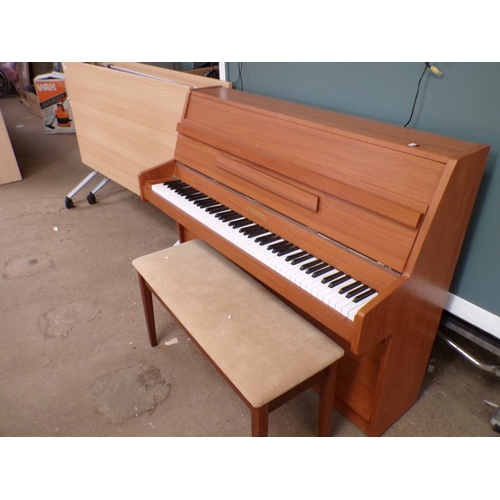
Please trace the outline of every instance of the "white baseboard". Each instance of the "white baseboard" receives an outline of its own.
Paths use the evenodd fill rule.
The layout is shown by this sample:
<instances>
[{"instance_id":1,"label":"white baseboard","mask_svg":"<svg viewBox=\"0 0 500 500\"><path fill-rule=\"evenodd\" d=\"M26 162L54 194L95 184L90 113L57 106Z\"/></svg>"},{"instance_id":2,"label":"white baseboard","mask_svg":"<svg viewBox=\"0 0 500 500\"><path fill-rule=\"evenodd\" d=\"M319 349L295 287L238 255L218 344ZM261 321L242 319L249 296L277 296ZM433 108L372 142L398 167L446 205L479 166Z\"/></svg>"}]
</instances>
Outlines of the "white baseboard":
<instances>
[{"instance_id":1,"label":"white baseboard","mask_svg":"<svg viewBox=\"0 0 500 500\"><path fill-rule=\"evenodd\" d=\"M477 306L453 294L448 293L447 301L445 305L444 309L456 316L488 333L500 339L500 317L493 314L488 311Z\"/></svg>"}]
</instances>

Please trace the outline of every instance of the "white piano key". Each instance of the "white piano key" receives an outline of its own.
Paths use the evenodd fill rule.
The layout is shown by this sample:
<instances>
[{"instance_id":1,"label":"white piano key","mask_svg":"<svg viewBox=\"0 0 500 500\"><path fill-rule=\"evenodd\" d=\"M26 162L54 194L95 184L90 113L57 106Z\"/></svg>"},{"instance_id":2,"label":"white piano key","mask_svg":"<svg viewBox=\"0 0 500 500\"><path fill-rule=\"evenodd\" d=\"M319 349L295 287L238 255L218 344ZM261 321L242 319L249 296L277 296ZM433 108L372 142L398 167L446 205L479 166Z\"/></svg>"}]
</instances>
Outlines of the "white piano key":
<instances>
[{"instance_id":1,"label":"white piano key","mask_svg":"<svg viewBox=\"0 0 500 500\"><path fill-rule=\"evenodd\" d=\"M345 314L346 312L348 318L352 320L354 320L355 317L357 312L367 303L378 295L378 293L376 293L362 300L357 303L353 303L354 305L353 307L345 308Z\"/></svg>"}]
</instances>

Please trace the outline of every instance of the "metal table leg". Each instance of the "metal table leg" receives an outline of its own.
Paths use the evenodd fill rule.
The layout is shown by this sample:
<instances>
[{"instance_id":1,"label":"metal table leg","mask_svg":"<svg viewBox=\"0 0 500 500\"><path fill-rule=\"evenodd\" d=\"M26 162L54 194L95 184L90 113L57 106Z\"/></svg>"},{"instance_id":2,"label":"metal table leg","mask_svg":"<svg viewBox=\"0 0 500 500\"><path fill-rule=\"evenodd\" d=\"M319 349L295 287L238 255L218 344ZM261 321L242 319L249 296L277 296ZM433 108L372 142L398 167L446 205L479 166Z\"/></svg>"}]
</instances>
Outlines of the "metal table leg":
<instances>
[{"instance_id":1,"label":"metal table leg","mask_svg":"<svg viewBox=\"0 0 500 500\"><path fill-rule=\"evenodd\" d=\"M97 171L93 171L84 179L69 193L67 195L65 199L65 208L69 209L74 207L73 196L89 183L98 173ZM98 190L102 188L109 180L109 178L105 178L88 194L87 199L90 205L96 203L95 194Z\"/></svg>"}]
</instances>

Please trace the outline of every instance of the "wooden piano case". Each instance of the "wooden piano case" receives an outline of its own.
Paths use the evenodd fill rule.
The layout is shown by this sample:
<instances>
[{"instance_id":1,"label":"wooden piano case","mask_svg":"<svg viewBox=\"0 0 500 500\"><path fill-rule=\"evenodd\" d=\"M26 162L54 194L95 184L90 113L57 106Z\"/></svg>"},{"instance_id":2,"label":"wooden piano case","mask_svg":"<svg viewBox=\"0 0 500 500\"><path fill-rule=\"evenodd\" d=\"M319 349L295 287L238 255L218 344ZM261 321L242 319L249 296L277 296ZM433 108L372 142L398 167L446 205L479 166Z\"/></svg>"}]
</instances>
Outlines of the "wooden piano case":
<instances>
[{"instance_id":1,"label":"wooden piano case","mask_svg":"<svg viewBox=\"0 0 500 500\"><path fill-rule=\"evenodd\" d=\"M258 279L346 349L346 356L340 361L335 405L368 435L381 435L417 400L438 326L447 290L450 284L490 147L227 89L191 90L181 122L174 160L140 174L141 196L175 219L179 225L181 239L202 238ZM261 263L152 190L152 186L174 178L179 179L311 254L376 290L378 294L349 319Z\"/></svg>"}]
</instances>

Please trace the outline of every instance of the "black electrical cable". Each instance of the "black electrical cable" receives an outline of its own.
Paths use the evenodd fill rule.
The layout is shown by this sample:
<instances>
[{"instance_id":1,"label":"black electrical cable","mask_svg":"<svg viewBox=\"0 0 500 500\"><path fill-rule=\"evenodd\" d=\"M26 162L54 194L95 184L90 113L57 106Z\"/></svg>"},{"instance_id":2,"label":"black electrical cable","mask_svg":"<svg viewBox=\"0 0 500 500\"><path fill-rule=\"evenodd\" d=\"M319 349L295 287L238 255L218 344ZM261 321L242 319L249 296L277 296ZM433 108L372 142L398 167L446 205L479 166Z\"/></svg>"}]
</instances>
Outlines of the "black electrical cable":
<instances>
[{"instance_id":1,"label":"black electrical cable","mask_svg":"<svg viewBox=\"0 0 500 500\"><path fill-rule=\"evenodd\" d=\"M238 80L234 83L236 84L241 83L241 88L242 92L244 90L243 85L242 73L243 69L243 62L238 62Z\"/></svg>"},{"instance_id":2,"label":"black electrical cable","mask_svg":"<svg viewBox=\"0 0 500 500\"><path fill-rule=\"evenodd\" d=\"M410 116L408 120L404 126L405 127L409 124L412 119L414 112L419 92L421 82L426 71L430 66L429 62L424 62L425 66L424 70L421 75L418 84L416 94L414 100L413 105Z\"/></svg>"}]
</instances>

